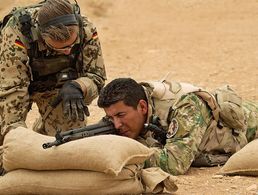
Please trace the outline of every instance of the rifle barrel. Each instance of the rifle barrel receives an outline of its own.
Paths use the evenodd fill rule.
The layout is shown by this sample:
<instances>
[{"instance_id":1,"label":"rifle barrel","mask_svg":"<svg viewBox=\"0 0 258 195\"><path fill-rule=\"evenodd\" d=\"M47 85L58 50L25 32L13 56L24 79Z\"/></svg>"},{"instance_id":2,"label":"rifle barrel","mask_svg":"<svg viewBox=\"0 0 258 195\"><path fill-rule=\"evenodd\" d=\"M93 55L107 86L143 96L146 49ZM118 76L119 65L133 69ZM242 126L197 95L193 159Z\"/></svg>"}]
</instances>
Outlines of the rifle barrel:
<instances>
[{"instance_id":1,"label":"rifle barrel","mask_svg":"<svg viewBox=\"0 0 258 195\"><path fill-rule=\"evenodd\" d=\"M61 144L63 143L59 140L54 140L56 141L45 143L41 146L45 149L50 148L53 146L56 146Z\"/></svg>"}]
</instances>

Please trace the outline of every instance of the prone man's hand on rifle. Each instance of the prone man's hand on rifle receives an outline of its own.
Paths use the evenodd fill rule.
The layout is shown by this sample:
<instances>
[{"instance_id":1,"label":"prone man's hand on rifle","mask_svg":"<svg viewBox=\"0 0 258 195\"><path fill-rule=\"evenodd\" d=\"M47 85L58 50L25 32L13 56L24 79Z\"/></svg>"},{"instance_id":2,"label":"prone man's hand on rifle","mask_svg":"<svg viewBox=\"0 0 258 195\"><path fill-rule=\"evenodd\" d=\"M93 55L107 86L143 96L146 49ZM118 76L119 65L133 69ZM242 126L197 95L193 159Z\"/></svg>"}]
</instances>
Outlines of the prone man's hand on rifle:
<instances>
[{"instance_id":1,"label":"prone man's hand on rifle","mask_svg":"<svg viewBox=\"0 0 258 195\"><path fill-rule=\"evenodd\" d=\"M59 92L58 96L55 98L53 103L52 104L56 106L56 105L62 101L63 107L63 113L65 117L66 118L74 121L78 119L82 121L84 120L84 114L89 117L89 111L87 106L84 101L84 96L82 90L80 86L77 82L73 81L67 81L62 87Z\"/></svg>"}]
</instances>

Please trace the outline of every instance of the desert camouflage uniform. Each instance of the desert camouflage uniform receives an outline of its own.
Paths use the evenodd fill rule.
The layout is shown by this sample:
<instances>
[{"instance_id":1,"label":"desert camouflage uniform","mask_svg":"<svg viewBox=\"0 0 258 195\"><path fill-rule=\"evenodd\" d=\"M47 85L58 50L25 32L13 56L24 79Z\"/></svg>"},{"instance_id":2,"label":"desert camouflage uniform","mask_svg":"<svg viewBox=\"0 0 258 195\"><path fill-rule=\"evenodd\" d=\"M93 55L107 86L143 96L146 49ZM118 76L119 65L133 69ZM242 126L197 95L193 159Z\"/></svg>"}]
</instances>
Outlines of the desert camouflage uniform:
<instances>
[{"instance_id":1,"label":"desert camouflage uniform","mask_svg":"<svg viewBox=\"0 0 258 195\"><path fill-rule=\"evenodd\" d=\"M146 162L146 167L155 166L159 166L165 171L175 175L184 174L189 168L197 156L202 153L226 153L231 154L237 151L250 141L258 137L258 103L250 102L244 102L243 105L247 128L243 129L238 132L234 132L234 130L225 126L219 126L215 120L211 109L206 102L196 93L194 87L189 90L189 86L175 82L167 82L170 93L161 92L160 94L155 92L155 86L151 82L142 83L145 89L148 98L149 108L149 121L154 114L160 118L160 123L165 130L171 135L171 138L167 139L165 145L162 145L153 138L153 134L149 131L143 133L137 140L148 146L156 148L156 152L149 161Z\"/></svg>"},{"instance_id":2,"label":"desert camouflage uniform","mask_svg":"<svg viewBox=\"0 0 258 195\"><path fill-rule=\"evenodd\" d=\"M25 120L28 112L31 108L32 101L37 104L41 118L38 123L34 126L36 130L49 135L54 135L57 129L64 131L69 129L84 126L86 121L79 121L73 122L64 118L61 103L54 110L49 104L57 95L58 91L61 86L57 88L29 92L29 88L33 80L33 76L27 51L30 46L26 37L21 32L20 27L21 27L17 17L11 17L5 27L3 28L0 43L0 121L1 135L3 136L11 129L21 126L26 127ZM78 36L76 43L83 41L83 52L79 54L78 60L76 62L76 67L78 75L77 79L87 88L87 92L84 94L86 104L90 104L93 99L97 97L99 91L104 85L106 79L106 75L101 48L96 29L92 23L85 17L83 17L84 39L80 41L80 37ZM39 34L37 23L35 23L36 27L36 34L38 37L38 51L43 52L45 56L52 56L57 57L61 55L47 48ZM37 20L37 16L38 8L31 8L27 10L31 13L32 20ZM49 115L45 117L47 111ZM44 119L42 124L42 118Z\"/></svg>"}]
</instances>

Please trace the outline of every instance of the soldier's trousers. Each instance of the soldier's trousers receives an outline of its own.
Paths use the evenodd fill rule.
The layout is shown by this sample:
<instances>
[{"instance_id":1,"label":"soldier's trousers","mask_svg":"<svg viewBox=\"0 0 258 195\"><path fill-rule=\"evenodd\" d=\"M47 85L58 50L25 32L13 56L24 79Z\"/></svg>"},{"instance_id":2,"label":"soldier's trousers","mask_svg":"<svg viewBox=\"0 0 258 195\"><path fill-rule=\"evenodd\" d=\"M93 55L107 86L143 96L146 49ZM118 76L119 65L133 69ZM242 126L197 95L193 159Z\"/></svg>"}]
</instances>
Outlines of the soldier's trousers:
<instances>
[{"instance_id":1,"label":"soldier's trousers","mask_svg":"<svg viewBox=\"0 0 258 195\"><path fill-rule=\"evenodd\" d=\"M39 133L46 135L54 136L56 134L57 130L64 131L70 130L72 129L81 127L86 125L86 119L83 121L72 121L65 118L63 114L62 103L62 102L55 108L54 108L49 104L53 100L56 95L56 93L50 92L49 93L45 93L37 94L32 96L32 102L34 102L37 104L39 113L40 113L40 117L34 122L33 126L33 130ZM4 137L0 136L0 174L1 176L2 158L3 148L2 146L3 142L3 138Z\"/></svg>"}]
</instances>

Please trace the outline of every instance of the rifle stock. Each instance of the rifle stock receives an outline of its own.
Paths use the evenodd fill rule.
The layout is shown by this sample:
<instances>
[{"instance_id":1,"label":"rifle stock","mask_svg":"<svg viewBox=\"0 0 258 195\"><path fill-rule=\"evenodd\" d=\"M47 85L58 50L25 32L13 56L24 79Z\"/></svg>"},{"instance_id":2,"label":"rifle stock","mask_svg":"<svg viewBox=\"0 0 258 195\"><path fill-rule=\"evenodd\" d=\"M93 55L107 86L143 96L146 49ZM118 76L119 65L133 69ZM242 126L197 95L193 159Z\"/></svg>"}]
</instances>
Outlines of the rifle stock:
<instances>
[{"instance_id":1,"label":"rifle stock","mask_svg":"<svg viewBox=\"0 0 258 195\"><path fill-rule=\"evenodd\" d=\"M57 132L55 136L56 140L52 142L45 143L41 146L45 149L49 148L53 146L57 146L73 140L80 139L85 137L89 137L97 135L108 134L116 134L117 132L112 122L105 118L102 118L98 123L84 127L70 130L64 132L58 131Z\"/></svg>"}]
</instances>

